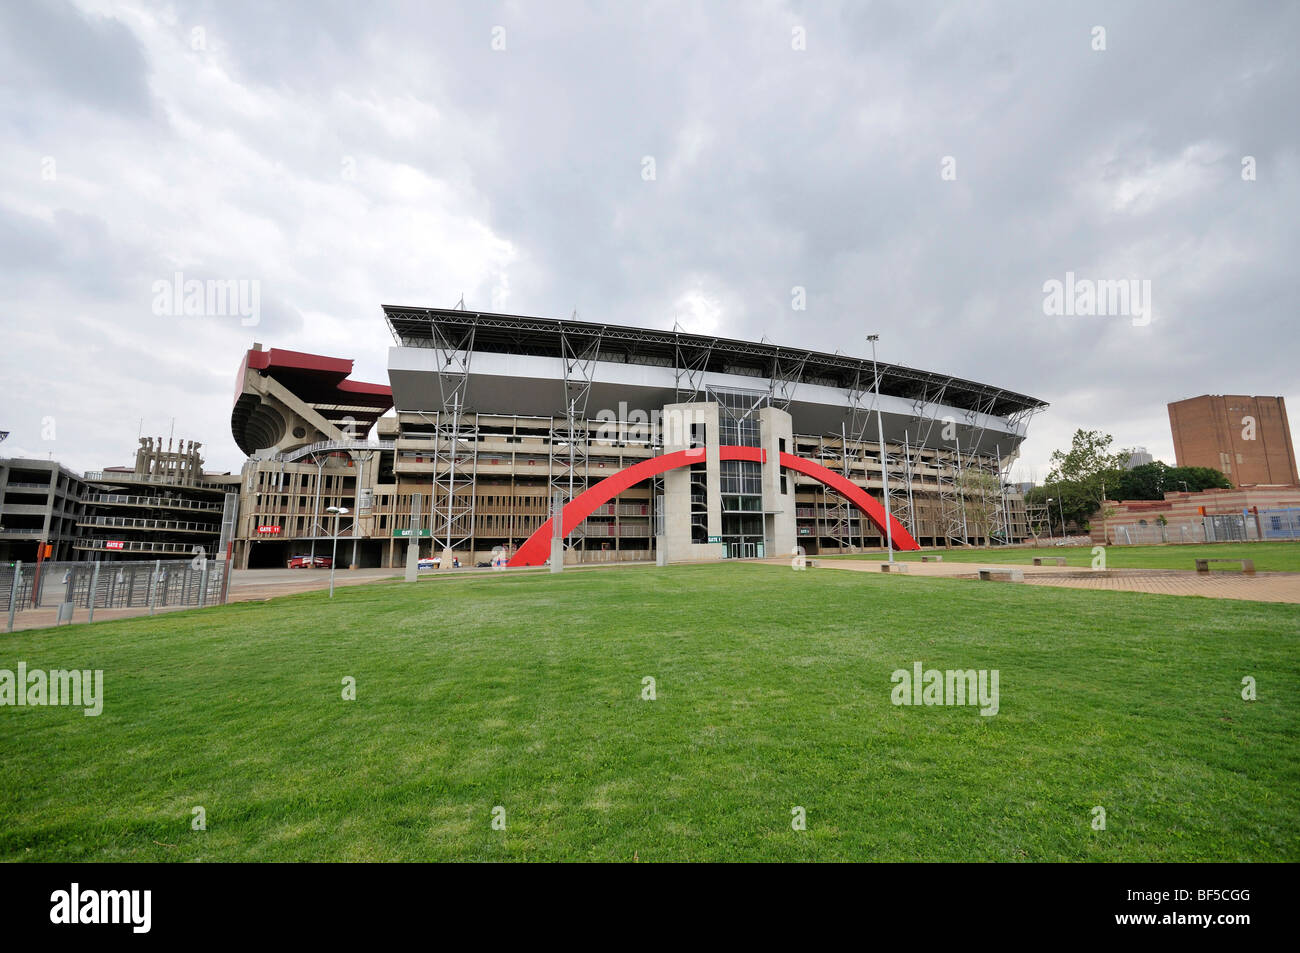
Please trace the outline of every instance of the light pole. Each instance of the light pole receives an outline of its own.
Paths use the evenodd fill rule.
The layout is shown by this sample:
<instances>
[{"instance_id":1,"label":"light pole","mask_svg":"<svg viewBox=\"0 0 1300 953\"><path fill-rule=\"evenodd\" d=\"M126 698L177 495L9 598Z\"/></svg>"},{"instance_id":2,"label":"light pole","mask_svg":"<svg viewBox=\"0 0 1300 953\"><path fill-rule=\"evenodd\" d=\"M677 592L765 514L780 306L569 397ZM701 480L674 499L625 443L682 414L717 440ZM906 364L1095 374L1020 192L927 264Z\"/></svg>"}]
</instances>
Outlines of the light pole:
<instances>
[{"instance_id":1,"label":"light pole","mask_svg":"<svg viewBox=\"0 0 1300 953\"><path fill-rule=\"evenodd\" d=\"M1052 539L1052 529L1050 519L1050 503L1055 501L1055 498L1050 498L1046 498L1046 503L1048 507L1048 518L1049 540Z\"/></svg>"},{"instance_id":2,"label":"light pole","mask_svg":"<svg viewBox=\"0 0 1300 953\"><path fill-rule=\"evenodd\" d=\"M334 514L334 530L332 536L333 543L330 572L330 581L329 596L332 600L334 594L335 568L337 550L338 532L338 521L340 516L349 513L348 508L332 506L327 508L326 512Z\"/></svg>"},{"instance_id":3,"label":"light pole","mask_svg":"<svg viewBox=\"0 0 1300 953\"><path fill-rule=\"evenodd\" d=\"M872 345L874 383L877 413L878 433L882 472L882 485L886 518L885 523L888 557L888 562L893 563L894 559L892 545L892 522L890 510L885 443L883 433L882 409L880 405L879 378L876 361L876 343L879 338L879 334L871 334L866 338Z\"/></svg>"}]
</instances>

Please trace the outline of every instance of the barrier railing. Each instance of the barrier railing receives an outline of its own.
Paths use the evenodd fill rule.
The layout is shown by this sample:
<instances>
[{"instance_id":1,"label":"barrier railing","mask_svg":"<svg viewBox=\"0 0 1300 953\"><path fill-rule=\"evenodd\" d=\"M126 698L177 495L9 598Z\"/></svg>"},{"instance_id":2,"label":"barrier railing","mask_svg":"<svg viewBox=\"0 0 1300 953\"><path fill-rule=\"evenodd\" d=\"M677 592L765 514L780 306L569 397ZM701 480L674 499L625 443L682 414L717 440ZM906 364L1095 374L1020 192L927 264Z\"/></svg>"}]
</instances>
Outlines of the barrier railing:
<instances>
[{"instance_id":1,"label":"barrier railing","mask_svg":"<svg viewBox=\"0 0 1300 953\"><path fill-rule=\"evenodd\" d=\"M224 561L184 559L122 562L76 562L58 561L0 564L0 613L7 613L8 631L12 631L15 615L20 612L43 609L86 609L93 618L94 609L148 608L152 611L160 608L219 604L225 597Z\"/></svg>"}]
</instances>

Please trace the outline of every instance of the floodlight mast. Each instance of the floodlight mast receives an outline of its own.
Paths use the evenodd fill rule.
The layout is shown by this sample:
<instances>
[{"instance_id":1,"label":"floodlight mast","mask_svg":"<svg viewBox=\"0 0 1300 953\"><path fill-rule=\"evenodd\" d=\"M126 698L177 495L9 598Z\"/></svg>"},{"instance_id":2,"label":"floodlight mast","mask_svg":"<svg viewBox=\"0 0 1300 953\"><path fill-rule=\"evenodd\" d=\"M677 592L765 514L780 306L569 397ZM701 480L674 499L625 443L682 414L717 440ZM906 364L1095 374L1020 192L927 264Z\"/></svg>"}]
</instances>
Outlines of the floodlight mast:
<instances>
[{"instance_id":1,"label":"floodlight mast","mask_svg":"<svg viewBox=\"0 0 1300 953\"><path fill-rule=\"evenodd\" d=\"M891 564L894 560L892 541L892 522L890 510L886 454L883 431L882 409L880 404L879 377L876 358L876 343L879 339L878 333L866 336L872 348L873 372L877 414L879 449L880 453L882 476L882 493L884 501L886 538L887 544L888 560Z\"/></svg>"}]
</instances>

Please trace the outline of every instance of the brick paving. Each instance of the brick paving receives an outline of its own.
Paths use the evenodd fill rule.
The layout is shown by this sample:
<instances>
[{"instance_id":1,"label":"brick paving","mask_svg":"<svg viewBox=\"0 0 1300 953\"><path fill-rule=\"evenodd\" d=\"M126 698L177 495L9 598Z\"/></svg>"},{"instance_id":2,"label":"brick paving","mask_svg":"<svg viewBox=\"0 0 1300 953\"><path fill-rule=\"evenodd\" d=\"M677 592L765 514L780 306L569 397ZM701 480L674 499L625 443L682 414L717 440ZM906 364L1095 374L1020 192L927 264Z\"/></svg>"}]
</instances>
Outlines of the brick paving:
<instances>
[{"instance_id":1,"label":"brick paving","mask_svg":"<svg viewBox=\"0 0 1300 953\"><path fill-rule=\"evenodd\" d=\"M1260 572L1251 577L1230 571L1217 571L1206 574L1193 571L1128 569L1091 571L1072 567L1009 565L995 563L921 563L908 560L904 578L911 576L943 577L977 581L979 568L1020 568L1024 574L1024 584L1073 588L1300 604L1300 572ZM881 573L880 560L813 559L822 568ZM789 560L768 560L774 564L789 565ZM984 583L988 585L1014 583Z\"/></svg>"}]
</instances>

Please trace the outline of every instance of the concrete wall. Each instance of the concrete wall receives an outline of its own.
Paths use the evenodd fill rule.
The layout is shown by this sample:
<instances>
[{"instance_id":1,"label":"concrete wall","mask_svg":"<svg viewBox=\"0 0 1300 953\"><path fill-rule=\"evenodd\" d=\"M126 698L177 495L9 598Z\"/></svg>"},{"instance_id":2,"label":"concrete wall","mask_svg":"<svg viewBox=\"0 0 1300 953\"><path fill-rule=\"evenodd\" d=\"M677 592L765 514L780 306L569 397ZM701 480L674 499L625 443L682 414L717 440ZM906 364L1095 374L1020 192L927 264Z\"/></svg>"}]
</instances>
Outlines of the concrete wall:
<instances>
[{"instance_id":1,"label":"concrete wall","mask_svg":"<svg viewBox=\"0 0 1300 953\"><path fill-rule=\"evenodd\" d=\"M719 452L719 409L715 403L667 404L664 409L664 454L688 449L692 424L703 424L705 428L705 453L707 480L708 536L721 535L721 510ZM690 468L682 467L665 473L665 546L668 561L718 560L722 551L721 543L692 543L691 536Z\"/></svg>"},{"instance_id":2,"label":"concrete wall","mask_svg":"<svg viewBox=\"0 0 1300 953\"><path fill-rule=\"evenodd\" d=\"M790 555L796 543L796 513L794 473L786 474L785 494L781 492L780 448L783 440L786 452L794 453L792 418L790 414L773 407L764 407L759 412L761 443L768 456L763 467L763 508L771 514L765 517L766 556Z\"/></svg>"}]
</instances>

